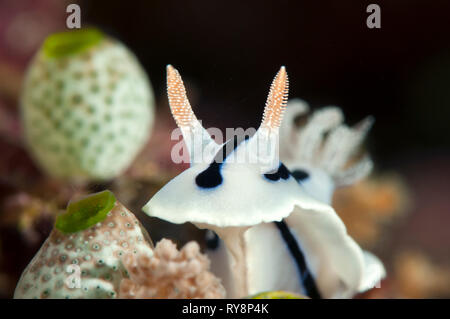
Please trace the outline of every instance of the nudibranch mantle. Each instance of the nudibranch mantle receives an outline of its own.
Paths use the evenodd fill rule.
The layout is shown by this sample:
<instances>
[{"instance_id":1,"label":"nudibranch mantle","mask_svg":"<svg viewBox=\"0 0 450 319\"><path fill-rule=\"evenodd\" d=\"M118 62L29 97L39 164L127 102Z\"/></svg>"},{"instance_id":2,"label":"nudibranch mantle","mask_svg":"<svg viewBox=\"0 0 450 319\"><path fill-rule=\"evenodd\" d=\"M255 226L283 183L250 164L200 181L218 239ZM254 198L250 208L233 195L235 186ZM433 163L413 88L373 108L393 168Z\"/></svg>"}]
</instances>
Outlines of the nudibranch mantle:
<instances>
[{"instance_id":1,"label":"nudibranch mantle","mask_svg":"<svg viewBox=\"0 0 450 319\"><path fill-rule=\"evenodd\" d=\"M271 152L265 153L262 144L273 142L272 150L277 150L278 130L287 100L288 83L286 69L282 67L272 83L261 126L255 135L250 138L238 137L223 144L210 147L215 143L196 118L188 101L182 80L177 70L169 65L167 69L168 77L168 92L171 110L178 125L181 129L191 157L191 167L174 178L153 197L142 209L150 215L175 223L183 223L187 221L215 225L219 227L251 226L263 222L280 221L291 213L296 205L306 210L325 210L334 214L332 208L317 201L302 193L296 180L282 163L271 157ZM215 151L215 155L201 163L193 157L202 154L206 145ZM262 157L268 153L270 158L264 162ZM201 143L193 142L201 135ZM236 159L249 159L243 162ZM230 156L234 160L229 163ZM202 178L206 174L211 175Z\"/></svg>"},{"instance_id":2,"label":"nudibranch mantle","mask_svg":"<svg viewBox=\"0 0 450 319\"><path fill-rule=\"evenodd\" d=\"M205 188L198 185L196 181L201 174L207 171L211 164L197 164L184 171L173 179L154 196L144 207L144 211L152 215L174 223L183 223L187 221L214 225L221 227L251 226L259 223L266 222L280 221L291 213L296 206L306 210L321 210L331 214L335 214L331 207L313 199L302 192L295 178L289 174L287 178L276 179L267 177L275 174L261 174L259 165L245 164L239 164L227 165L226 160L220 171L222 182L218 186L211 188Z\"/></svg>"},{"instance_id":3,"label":"nudibranch mantle","mask_svg":"<svg viewBox=\"0 0 450 319\"><path fill-rule=\"evenodd\" d=\"M280 162L276 154L280 124L287 103L288 83L286 69L282 67L272 83L260 128L251 138L225 142L222 146L215 143L196 118L190 105L179 73L170 64L167 68L169 102L173 116L181 130L191 157L191 167L174 178L153 196L142 209L149 215L175 223L191 222L200 227L215 231L225 244L232 280L227 289L228 297L240 297L268 290L288 290L316 297L350 297L366 285L365 257L362 250L347 233L345 226L331 206L312 197L303 190L301 180L309 178L307 173L297 172L293 174ZM193 161L207 146L215 152L202 162ZM250 161L232 162L231 158L239 158L245 154L249 155ZM260 148L261 143L270 144L268 153L263 152L264 147ZM221 162L215 160L220 154L224 155ZM231 152L226 149L226 145L231 145ZM193 143L200 138L201 143ZM307 282L306 277L312 279Z\"/></svg>"}]
</instances>

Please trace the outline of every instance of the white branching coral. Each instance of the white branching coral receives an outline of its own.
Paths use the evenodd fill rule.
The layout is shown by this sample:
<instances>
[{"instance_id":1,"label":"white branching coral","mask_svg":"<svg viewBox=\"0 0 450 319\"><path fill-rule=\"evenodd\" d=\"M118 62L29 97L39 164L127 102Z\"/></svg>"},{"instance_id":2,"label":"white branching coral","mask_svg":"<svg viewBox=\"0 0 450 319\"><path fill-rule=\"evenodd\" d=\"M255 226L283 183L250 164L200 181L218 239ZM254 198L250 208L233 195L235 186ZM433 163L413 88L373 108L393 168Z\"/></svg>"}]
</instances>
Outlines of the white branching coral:
<instances>
[{"instance_id":1,"label":"white branching coral","mask_svg":"<svg viewBox=\"0 0 450 319\"><path fill-rule=\"evenodd\" d=\"M345 124L342 111L337 107L326 107L314 112L303 125L296 125L296 118L306 115L309 111L309 106L303 101L299 99L293 99L286 109L285 120L280 129L280 159L292 170L298 168L309 169L318 169L323 171L331 177L335 187L352 184L368 175L373 167L373 163L367 154L359 156L358 151L367 133L370 129L374 120L370 115L351 128Z\"/></svg>"},{"instance_id":2,"label":"white branching coral","mask_svg":"<svg viewBox=\"0 0 450 319\"><path fill-rule=\"evenodd\" d=\"M221 298L225 297L225 291L219 280L209 271L210 261L205 255L201 254L199 246L196 242L188 242L179 252L174 243L166 239L162 239L155 247L153 256L142 254L135 255L131 254L125 256L123 263L129 274L129 278L121 280L120 291L119 297L129 299L143 299L166 298L172 299L187 298Z\"/></svg>"}]
</instances>

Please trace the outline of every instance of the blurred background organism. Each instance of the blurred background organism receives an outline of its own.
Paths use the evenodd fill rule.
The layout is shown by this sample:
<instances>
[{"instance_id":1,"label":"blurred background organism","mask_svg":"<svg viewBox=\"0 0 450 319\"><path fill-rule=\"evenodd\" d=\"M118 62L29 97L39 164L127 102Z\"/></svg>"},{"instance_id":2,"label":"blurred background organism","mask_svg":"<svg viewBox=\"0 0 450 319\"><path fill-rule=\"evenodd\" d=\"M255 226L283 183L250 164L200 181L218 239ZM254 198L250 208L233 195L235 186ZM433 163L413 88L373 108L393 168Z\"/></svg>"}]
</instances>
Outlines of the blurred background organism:
<instances>
[{"instance_id":1,"label":"blurred background organism","mask_svg":"<svg viewBox=\"0 0 450 319\"><path fill-rule=\"evenodd\" d=\"M48 36L28 68L21 97L22 124L28 147L41 167L51 176L72 180L106 180L116 177L126 169L148 139L153 120L153 94L149 81L133 54L119 42L107 37L101 31L91 28L57 33Z\"/></svg>"},{"instance_id":2,"label":"blurred background organism","mask_svg":"<svg viewBox=\"0 0 450 319\"><path fill-rule=\"evenodd\" d=\"M255 118L264 102L267 82L276 67L287 65L290 76L290 96L305 99L314 110L329 105L341 106L350 127L369 114L376 119L364 146L374 160L374 170L370 176L356 184L338 189L333 198L333 205L351 234L360 245L376 253L386 265L388 277L378 288L360 297L406 297L411 298L450 297L449 279L450 269L450 199L447 194L450 187L450 135L448 126L450 115L450 57L448 1L376 1L381 9L381 29L370 29L366 27L367 4L331 1L309 2L305 1L262 3L223 2L133 1L125 4L119 1L2 0L0 8L0 297L11 298L20 275L51 231L55 216L64 210L70 198L109 187L149 230L155 243L163 236L181 244L191 240L203 242L204 234L190 225L176 226L145 216L140 211L148 197L185 166L173 163L170 158L171 145L170 134L175 125L170 116L166 98L165 67L168 63L182 67L185 83L198 116L206 127L258 127L261 118ZM104 181L90 180L82 184L63 181L49 176L31 156L26 147L25 128L20 119L19 102L28 65L49 34L66 30L66 6L71 3L80 4L82 28L93 26L119 41L135 55L151 83L155 97L155 121L150 139L124 173Z\"/></svg>"}]
</instances>

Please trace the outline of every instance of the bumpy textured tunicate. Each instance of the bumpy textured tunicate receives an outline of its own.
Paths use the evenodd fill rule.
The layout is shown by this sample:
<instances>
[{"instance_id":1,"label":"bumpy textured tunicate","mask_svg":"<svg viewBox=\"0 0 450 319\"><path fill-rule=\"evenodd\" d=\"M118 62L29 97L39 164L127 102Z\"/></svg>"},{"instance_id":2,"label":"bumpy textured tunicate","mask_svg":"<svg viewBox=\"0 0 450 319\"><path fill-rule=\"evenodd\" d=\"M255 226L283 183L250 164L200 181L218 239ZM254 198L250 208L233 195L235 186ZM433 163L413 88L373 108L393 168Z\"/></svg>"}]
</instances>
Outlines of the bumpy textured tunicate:
<instances>
[{"instance_id":1,"label":"bumpy textured tunicate","mask_svg":"<svg viewBox=\"0 0 450 319\"><path fill-rule=\"evenodd\" d=\"M117 298L121 280L128 277L128 273L122 262L123 258L127 255L136 255L143 254L151 257L153 253L151 241L146 231L133 214L116 201L113 207L106 215L104 219L92 226L76 232L65 232L66 228L62 231L58 229L58 222L49 237L24 271L16 288L14 298L37 299L112 298ZM89 197L78 202L79 207L99 204L95 196L99 196L108 201L112 193L104 192ZM68 210L63 216L74 213Z\"/></svg>"},{"instance_id":2,"label":"bumpy textured tunicate","mask_svg":"<svg viewBox=\"0 0 450 319\"><path fill-rule=\"evenodd\" d=\"M54 34L48 37L32 61L28 69L21 98L22 116L26 141L33 156L41 167L52 176L68 179L85 180L103 180L113 178L121 173L127 168L148 139L153 121L154 101L153 92L149 81L143 69L132 52L119 42L106 36L94 29L85 29Z\"/></svg>"}]
</instances>

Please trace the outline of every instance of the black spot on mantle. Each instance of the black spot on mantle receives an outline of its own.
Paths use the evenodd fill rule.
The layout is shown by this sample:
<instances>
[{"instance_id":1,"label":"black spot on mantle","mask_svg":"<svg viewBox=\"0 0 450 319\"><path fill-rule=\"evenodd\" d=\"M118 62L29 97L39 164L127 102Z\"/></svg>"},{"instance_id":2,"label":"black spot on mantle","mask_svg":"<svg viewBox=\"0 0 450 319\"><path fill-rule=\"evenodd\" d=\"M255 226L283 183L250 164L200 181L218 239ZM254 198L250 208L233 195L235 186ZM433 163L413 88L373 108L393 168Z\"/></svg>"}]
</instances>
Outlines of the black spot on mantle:
<instances>
[{"instance_id":1,"label":"black spot on mantle","mask_svg":"<svg viewBox=\"0 0 450 319\"><path fill-rule=\"evenodd\" d=\"M278 169L275 173L268 174L264 174L264 177L272 181L277 181L281 179L286 180L289 178L290 174L289 170L288 170L284 164L280 163L280 165Z\"/></svg>"},{"instance_id":2,"label":"black spot on mantle","mask_svg":"<svg viewBox=\"0 0 450 319\"><path fill-rule=\"evenodd\" d=\"M309 178L309 173L303 170L295 170L291 172L291 175L295 178L297 182L300 182L304 180Z\"/></svg>"},{"instance_id":3,"label":"black spot on mantle","mask_svg":"<svg viewBox=\"0 0 450 319\"><path fill-rule=\"evenodd\" d=\"M197 185L202 188L214 188L218 186L223 182L223 178L220 171L224 161L240 144L243 141L248 139L248 136L235 136L234 139L229 141L223 145L222 149L218 151L213 161L206 170L197 175L195 181Z\"/></svg>"},{"instance_id":4,"label":"black spot on mantle","mask_svg":"<svg viewBox=\"0 0 450 319\"><path fill-rule=\"evenodd\" d=\"M306 264L305 258L300 248L298 243L293 235L284 221L279 222L274 222L281 234L281 235L297 265L299 271L302 284L308 297L315 299L321 299L321 296L318 290L314 279Z\"/></svg>"},{"instance_id":5,"label":"black spot on mantle","mask_svg":"<svg viewBox=\"0 0 450 319\"><path fill-rule=\"evenodd\" d=\"M202 188L212 188L216 187L222 183L223 181L222 174L221 176L220 170L222 163L218 163L214 161L207 169L202 172L196 177L195 181L198 186Z\"/></svg>"}]
</instances>

